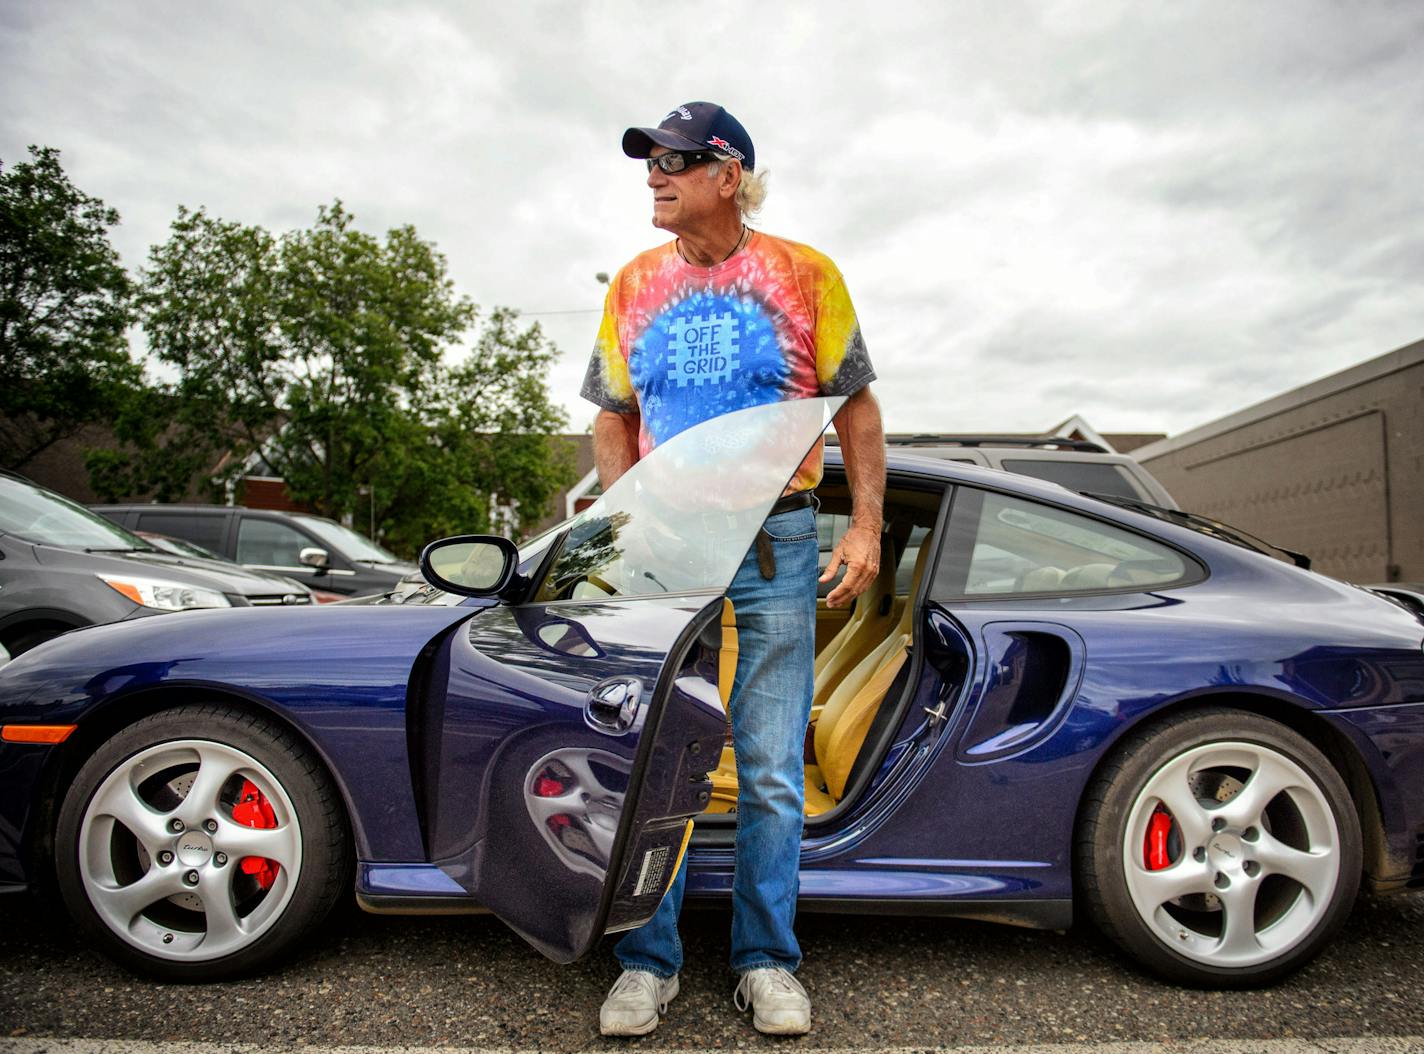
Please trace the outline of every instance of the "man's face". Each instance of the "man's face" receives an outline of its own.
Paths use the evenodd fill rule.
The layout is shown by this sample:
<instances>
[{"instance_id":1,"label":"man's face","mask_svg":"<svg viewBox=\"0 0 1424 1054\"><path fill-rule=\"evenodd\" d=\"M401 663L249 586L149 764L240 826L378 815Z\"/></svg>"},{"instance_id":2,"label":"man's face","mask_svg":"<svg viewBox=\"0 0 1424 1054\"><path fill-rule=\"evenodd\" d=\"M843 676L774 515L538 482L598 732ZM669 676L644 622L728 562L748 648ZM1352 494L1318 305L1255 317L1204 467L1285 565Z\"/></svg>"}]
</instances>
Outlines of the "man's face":
<instances>
[{"instance_id":1,"label":"man's face","mask_svg":"<svg viewBox=\"0 0 1424 1054\"><path fill-rule=\"evenodd\" d=\"M719 190L723 180L709 177L709 163L700 163L670 175L655 166L648 175L647 184L653 191L653 225L675 233L696 230L698 226L727 207L727 201ZM662 147L653 147L652 157L672 152Z\"/></svg>"}]
</instances>

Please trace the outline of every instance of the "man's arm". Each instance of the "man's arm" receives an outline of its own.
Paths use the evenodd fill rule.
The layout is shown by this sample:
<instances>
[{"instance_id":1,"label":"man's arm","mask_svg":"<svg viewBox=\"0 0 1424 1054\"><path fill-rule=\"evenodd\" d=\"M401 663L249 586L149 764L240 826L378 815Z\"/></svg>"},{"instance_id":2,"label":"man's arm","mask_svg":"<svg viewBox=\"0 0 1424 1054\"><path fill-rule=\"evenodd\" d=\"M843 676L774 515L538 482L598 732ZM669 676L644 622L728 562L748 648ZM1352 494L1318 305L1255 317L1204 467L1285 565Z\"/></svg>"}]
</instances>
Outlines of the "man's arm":
<instances>
[{"instance_id":1,"label":"man's arm","mask_svg":"<svg viewBox=\"0 0 1424 1054\"><path fill-rule=\"evenodd\" d=\"M638 460L638 440L641 418L639 413L619 413L601 408L595 419L593 429L595 463L597 468L602 489L605 491Z\"/></svg>"},{"instance_id":2,"label":"man's arm","mask_svg":"<svg viewBox=\"0 0 1424 1054\"><path fill-rule=\"evenodd\" d=\"M835 548L820 582L828 582L842 565L846 566L846 575L827 597L827 605L832 608L848 603L872 583L879 572L885 479L885 445L882 421L878 404L867 385L850 397L834 418L852 495L852 518L850 527Z\"/></svg>"}]
</instances>

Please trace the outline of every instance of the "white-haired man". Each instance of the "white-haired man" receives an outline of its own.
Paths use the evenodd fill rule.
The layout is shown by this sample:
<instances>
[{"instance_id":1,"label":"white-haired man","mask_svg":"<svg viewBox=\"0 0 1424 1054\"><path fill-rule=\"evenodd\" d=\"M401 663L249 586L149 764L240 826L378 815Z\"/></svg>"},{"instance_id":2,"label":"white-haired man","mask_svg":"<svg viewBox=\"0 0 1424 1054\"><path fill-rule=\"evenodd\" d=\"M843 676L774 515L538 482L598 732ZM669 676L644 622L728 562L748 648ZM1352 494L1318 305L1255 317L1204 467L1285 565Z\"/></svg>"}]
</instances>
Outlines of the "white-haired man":
<instances>
[{"instance_id":1,"label":"white-haired man","mask_svg":"<svg viewBox=\"0 0 1424 1054\"><path fill-rule=\"evenodd\" d=\"M829 582L844 565L845 577L826 598L831 607L846 604L875 579L878 570L884 482L884 442L879 410L868 386L874 375L842 276L826 255L745 226L766 196L765 174L756 172L754 146L742 125L720 105L694 101L670 111L657 128L628 128L622 143L626 155L646 160L654 223L676 239L637 256L612 280L582 395L601 406L594 425L595 459L605 488L657 444L704 420L753 405L828 394L849 397L835 419L853 495L852 523L819 580ZM793 931L804 804L803 742L812 700L818 548L812 491L822 476L822 448L818 441L777 503L728 591L738 616L739 656L730 705L738 785L731 966L739 978L734 999L739 1009L753 1008L755 1026L765 1033L802 1034L810 1028L810 999L793 975L802 957ZM651 921L620 939L615 952L624 970L600 1010L603 1034L636 1035L651 1032L677 991L683 950L676 930L687 872L682 868Z\"/></svg>"}]
</instances>

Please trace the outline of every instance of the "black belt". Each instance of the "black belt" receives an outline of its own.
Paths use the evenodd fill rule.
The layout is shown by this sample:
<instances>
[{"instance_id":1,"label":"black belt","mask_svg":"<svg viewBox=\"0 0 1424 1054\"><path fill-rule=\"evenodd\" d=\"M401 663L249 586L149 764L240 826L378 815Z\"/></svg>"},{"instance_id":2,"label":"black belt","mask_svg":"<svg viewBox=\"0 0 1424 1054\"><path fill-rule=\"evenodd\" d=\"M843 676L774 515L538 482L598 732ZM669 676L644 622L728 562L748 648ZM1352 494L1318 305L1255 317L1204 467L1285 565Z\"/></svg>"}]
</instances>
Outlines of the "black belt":
<instances>
[{"instance_id":1,"label":"black belt","mask_svg":"<svg viewBox=\"0 0 1424 1054\"><path fill-rule=\"evenodd\" d=\"M783 496L776 501L770 509L769 516L779 514L813 506L815 499L812 491L806 490Z\"/></svg>"},{"instance_id":2,"label":"black belt","mask_svg":"<svg viewBox=\"0 0 1424 1054\"><path fill-rule=\"evenodd\" d=\"M776 562L771 540L764 527L757 532L754 544L756 550L760 574L767 580L774 579L776 572ZM770 509L769 516L811 507L816 503L812 491L802 491L779 498Z\"/></svg>"}]
</instances>

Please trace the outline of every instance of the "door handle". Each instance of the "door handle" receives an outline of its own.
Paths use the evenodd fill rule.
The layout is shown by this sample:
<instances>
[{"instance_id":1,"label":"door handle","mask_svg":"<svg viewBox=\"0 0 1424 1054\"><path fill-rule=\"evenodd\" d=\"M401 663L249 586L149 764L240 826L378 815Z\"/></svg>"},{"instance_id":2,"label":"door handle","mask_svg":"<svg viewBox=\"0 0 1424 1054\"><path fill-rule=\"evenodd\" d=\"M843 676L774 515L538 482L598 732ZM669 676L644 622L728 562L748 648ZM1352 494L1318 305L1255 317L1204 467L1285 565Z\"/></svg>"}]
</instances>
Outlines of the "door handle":
<instances>
[{"instance_id":1,"label":"door handle","mask_svg":"<svg viewBox=\"0 0 1424 1054\"><path fill-rule=\"evenodd\" d=\"M585 708L589 721L596 727L604 731L622 732L631 727L636 716L643 691L643 683L639 679L631 677L615 677L599 682L588 692Z\"/></svg>"}]
</instances>

